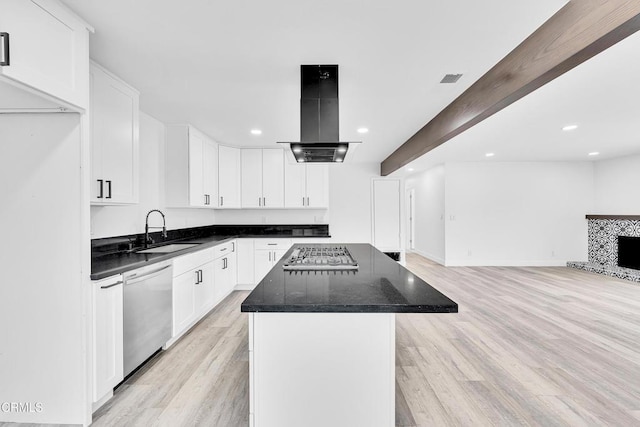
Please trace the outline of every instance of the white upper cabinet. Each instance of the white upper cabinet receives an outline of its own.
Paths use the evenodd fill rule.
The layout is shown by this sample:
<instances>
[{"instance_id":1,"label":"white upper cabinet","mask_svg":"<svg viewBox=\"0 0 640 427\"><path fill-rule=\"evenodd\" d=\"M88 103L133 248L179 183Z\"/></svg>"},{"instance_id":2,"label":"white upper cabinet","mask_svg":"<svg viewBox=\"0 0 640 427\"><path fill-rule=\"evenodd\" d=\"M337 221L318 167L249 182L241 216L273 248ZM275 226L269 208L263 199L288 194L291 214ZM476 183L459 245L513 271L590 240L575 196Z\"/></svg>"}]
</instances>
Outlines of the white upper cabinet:
<instances>
[{"instance_id":1,"label":"white upper cabinet","mask_svg":"<svg viewBox=\"0 0 640 427\"><path fill-rule=\"evenodd\" d=\"M166 140L165 167L165 182L166 202L168 207L197 207L212 208L217 207L218 197L218 149L217 144L205 135L189 125L167 125Z\"/></svg>"},{"instance_id":2,"label":"white upper cabinet","mask_svg":"<svg viewBox=\"0 0 640 427\"><path fill-rule=\"evenodd\" d=\"M203 157L202 161L203 165L203 169L202 176L205 207L216 207L218 203L218 147L216 143L206 138L203 142ZM193 180L197 180L196 176Z\"/></svg>"},{"instance_id":3,"label":"white upper cabinet","mask_svg":"<svg viewBox=\"0 0 640 427\"><path fill-rule=\"evenodd\" d=\"M241 206L244 208L253 208L262 207L262 149L241 149Z\"/></svg>"},{"instance_id":4,"label":"white upper cabinet","mask_svg":"<svg viewBox=\"0 0 640 427\"><path fill-rule=\"evenodd\" d=\"M91 145L92 169L91 204L133 204L138 202L139 181L139 93L121 80L96 64L91 63Z\"/></svg>"},{"instance_id":5,"label":"white upper cabinet","mask_svg":"<svg viewBox=\"0 0 640 427\"><path fill-rule=\"evenodd\" d=\"M263 207L271 208L275 207L284 208L284 153L282 149L263 149L263 165L262 169L263 175Z\"/></svg>"},{"instance_id":6,"label":"white upper cabinet","mask_svg":"<svg viewBox=\"0 0 640 427\"><path fill-rule=\"evenodd\" d=\"M284 154L282 149L241 149L241 166L242 172L241 183L241 204L243 208L284 208Z\"/></svg>"},{"instance_id":7,"label":"white upper cabinet","mask_svg":"<svg viewBox=\"0 0 640 427\"><path fill-rule=\"evenodd\" d=\"M328 169L327 165L321 164L302 164L285 162L285 208L328 208Z\"/></svg>"},{"instance_id":8,"label":"white upper cabinet","mask_svg":"<svg viewBox=\"0 0 640 427\"><path fill-rule=\"evenodd\" d=\"M0 44L0 83L16 85L26 91L39 94L56 105L78 111L84 110L88 107L89 75L89 26L56 0L3 0L0 4ZM20 100L14 99L15 104L27 109L29 105L20 105ZM46 104L33 106L33 108L48 108ZM9 108L3 101L0 108ZM13 91L12 97L17 94Z\"/></svg>"},{"instance_id":9,"label":"white upper cabinet","mask_svg":"<svg viewBox=\"0 0 640 427\"><path fill-rule=\"evenodd\" d=\"M240 149L226 146L220 145L218 155L219 155L218 164L218 208L241 208L240 193L241 172Z\"/></svg>"}]
</instances>

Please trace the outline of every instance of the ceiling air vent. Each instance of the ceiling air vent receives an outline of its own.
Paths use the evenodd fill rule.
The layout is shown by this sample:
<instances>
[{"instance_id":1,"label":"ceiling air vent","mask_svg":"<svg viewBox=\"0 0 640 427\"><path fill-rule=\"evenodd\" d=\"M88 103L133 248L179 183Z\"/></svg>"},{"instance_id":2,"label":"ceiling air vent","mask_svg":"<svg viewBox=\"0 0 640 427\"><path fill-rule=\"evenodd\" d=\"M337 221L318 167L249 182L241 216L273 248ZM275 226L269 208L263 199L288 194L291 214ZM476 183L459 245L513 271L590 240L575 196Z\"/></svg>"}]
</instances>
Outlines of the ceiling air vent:
<instances>
[{"instance_id":1,"label":"ceiling air vent","mask_svg":"<svg viewBox=\"0 0 640 427\"><path fill-rule=\"evenodd\" d=\"M462 74L446 74L442 80L441 79L440 83L456 83L462 76Z\"/></svg>"}]
</instances>

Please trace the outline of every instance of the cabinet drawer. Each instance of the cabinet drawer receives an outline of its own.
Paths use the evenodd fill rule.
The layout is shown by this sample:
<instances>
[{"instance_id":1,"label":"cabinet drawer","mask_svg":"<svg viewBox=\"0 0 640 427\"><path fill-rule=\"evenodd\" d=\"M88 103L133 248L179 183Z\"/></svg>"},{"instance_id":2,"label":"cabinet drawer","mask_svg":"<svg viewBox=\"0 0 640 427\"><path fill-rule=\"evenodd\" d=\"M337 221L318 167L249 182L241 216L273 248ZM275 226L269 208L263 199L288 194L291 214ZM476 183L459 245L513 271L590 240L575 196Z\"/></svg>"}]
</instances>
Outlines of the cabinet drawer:
<instances>
[{"instance_id":1,"label":"cabinet drawer","mask_svg":"<svg viewBox=\"0 0 640 427\"><path fill-rule=\"evenodd\" d=\"M217 259L223 256L227 255L236 251L236 242L237 241L233 240L220 245L218 245L213 248L215 252L215 256L214 254L215 259Z\"/></svg>"},{"instance_id":2,"label":"cabinet drawer","mask_svg":"<svg viewBox=\"0 0 640 427\"><path fill-rule=\"evenodd\" d=\"M176 277L186 272L194 269L214 259L214 248L209 248L204 250L178 257L173 260L173 277Z\"/></svg>"},{"instance_id":3,"label":"cabinet drawer","mask_svg":"<svg viewBox=\"0 0 640 427\"><path fill-rule=\"evenodd\" d=\"M261 239L255 239L255 250L280 250L278 249L286 250L290 248L292 244L292 239L271 239L263 238L265 239L259 238Z\"/></svg>"}]
</instances>

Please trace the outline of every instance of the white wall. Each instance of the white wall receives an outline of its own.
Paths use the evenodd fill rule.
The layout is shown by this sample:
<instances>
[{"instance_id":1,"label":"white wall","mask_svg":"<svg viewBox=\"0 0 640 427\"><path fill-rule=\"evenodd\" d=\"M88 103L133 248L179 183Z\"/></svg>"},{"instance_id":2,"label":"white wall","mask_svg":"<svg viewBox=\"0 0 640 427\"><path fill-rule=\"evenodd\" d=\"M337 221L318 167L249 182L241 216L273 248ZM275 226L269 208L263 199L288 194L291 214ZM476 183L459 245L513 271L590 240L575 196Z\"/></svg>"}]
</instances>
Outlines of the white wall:
<instances>
[{"instance_id":1,"label":"white wall","mask_svg":"<svg viewBox=\"0 0 640 427\"><path fill-rule=\"evenodd\" d=\"M87 346L85 327L88 287L84 280L88 265L83 265L83 252L88 250L83 221L83 207L87 199L82 176L85 170L81 156L85 149L82 145L80 120L78 114L0 114L0 221L3 225L2 236L5 242L0 248L0 266L2 273L0 284L0 399L4 409L0 413L0 425L4 421L31 423L80 424L86 420L88 405L88 379L86 374ZM6 410L6 403L27 404L24 410Z\"/></svg>"},{"instance_id":2,"label":"white wall","mask_svg":"<svg viewBox=\"0 0 640 427\"><path fill-rule=\"evenodd\" d=\"M446 265L564 265L569 260L587 260L587 222L584 215L593 209L593 163L500 163L446 163L445 168L445 201Z\"/></svg>"},{"instance_id":3,"label":"white wall","mask_svg":"<svg viewBox=\"0 0 640 427\"><path fill-rule=\"evenodd\" d=\"M445 165L439 165L433 168L406 180L405 186L406 190L414 189L414 208L415 212L414 221L414 252L433 260L441 264L445 264L445 228L444 224L445 204Z\"/></svg>"},{"instance_id":4,"label":"white wall","mask_svg":"<svg viewBox=\"0 0 640 427\"><path fill-rule=\"evenodd\" d=\"M332 241L348 243L371 243L372 235L371 203L372 191L372 178L380 176L380 163L357 163L349 162L342 164L329 164L329 188L330 208L328 214Z\"/></svg>"},{"instance_id":5,"label":"white wall","mask_svg":"<svg viewBox=\"0 0 640 427\"><path fill-rule=\"evenodd\" d=\"M632 215L640 214L640 191L638 186L640 185L640 155L636 155L616 159L599 161L595 162L594 172L595 190L595 204L593 214Z\"/></svg>"},{"instance_id":6,"label":"white wall","mask_svg":"<svg viewBox=\"0 0 640 427\"><path fill-rule=\"evenodd\" d=\"M139 204L128 206L91 206L91 238L97 238L140 233L144 233L145 218L148 211L152 209L160 209L165 213L168 229L174 229L207 225L214 223L214 212L207 209L186 209L166 208L164 200L164 179L165 127L163 123L146 114L140 112L140 199ZM150 221L154 226L161 225L161 218L156 213Z\"/></svg>"}]
</instances>

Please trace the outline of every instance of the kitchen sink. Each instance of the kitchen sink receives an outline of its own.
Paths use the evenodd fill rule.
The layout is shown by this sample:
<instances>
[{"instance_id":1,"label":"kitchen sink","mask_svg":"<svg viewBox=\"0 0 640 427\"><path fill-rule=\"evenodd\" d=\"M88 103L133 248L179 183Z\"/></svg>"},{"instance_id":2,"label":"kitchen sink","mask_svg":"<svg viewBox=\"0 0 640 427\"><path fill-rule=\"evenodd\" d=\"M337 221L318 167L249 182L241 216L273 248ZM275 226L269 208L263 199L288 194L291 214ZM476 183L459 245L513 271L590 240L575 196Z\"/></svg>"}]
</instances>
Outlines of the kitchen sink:
<instances>
[{"instance_id":1,"label":"kitchen sink","mask_svg":"<svg viewBox=\"0 0 640 427\"><path fill-rule=\"evenodd\" d=\"M163 246L137 251L137 253L143 254L164 253L172 253L178 251L196 246L200 245L196 243L195 244L185 243L177 243L175 244L170 244Z\"/></svg>"}]
</instances>

